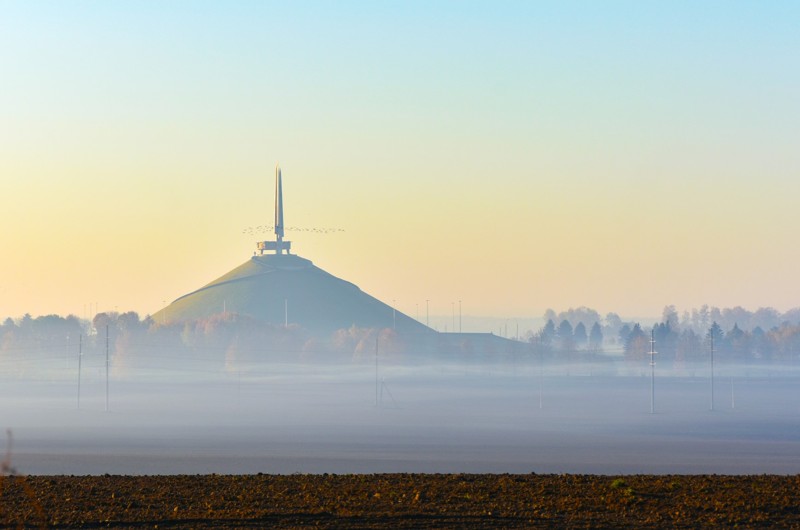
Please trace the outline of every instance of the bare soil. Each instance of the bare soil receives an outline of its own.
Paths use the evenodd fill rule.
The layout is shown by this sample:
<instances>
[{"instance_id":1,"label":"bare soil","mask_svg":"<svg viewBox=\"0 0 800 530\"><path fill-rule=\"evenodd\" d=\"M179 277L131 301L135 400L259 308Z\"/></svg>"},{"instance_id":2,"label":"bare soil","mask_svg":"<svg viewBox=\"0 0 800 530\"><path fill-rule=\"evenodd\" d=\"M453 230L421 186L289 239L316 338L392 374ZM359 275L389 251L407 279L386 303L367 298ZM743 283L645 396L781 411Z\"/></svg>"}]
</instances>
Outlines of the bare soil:
<instances>
[{"instance_id":1,"label":"bare soil","mask_svg":"<svg viewBox=\"0 0 800 530\"><path fill-rule=\"evenodd\" d=\"M527 475L413 474L340 475L258 475L140 476L4 476L0 482L0 528L476 528L696 528L701 527L800 528L800 476L668 476Z\"/></svg>"}]
</instances>

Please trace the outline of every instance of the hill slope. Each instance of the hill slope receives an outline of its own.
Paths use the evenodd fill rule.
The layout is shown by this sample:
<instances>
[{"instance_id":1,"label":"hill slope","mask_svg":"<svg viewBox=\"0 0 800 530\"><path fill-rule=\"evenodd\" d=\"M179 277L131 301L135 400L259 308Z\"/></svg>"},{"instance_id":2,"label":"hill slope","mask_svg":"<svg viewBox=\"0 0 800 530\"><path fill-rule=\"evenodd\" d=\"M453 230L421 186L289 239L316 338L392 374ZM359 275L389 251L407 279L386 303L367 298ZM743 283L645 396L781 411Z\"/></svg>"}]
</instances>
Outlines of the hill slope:
<instances>
[{"instance_id":1,"label":"hill slope","mask_svg":"<svg viewBox=\"0 0 800 530\"><path fill-rule=\"evenodd\" d=\"M286 323L298 325L316 335L327 335L336 330L353 326L365 328L395 328L400 334L436 334L433 330L362 291L355 285L332 275L314 265L311 261L295 255L256 255L235 269L204 286L177 299L152 317L157 322L179 322L205 318L225 311L248 315L259 320L279 325Z\"/></svg>"}]
</instances>

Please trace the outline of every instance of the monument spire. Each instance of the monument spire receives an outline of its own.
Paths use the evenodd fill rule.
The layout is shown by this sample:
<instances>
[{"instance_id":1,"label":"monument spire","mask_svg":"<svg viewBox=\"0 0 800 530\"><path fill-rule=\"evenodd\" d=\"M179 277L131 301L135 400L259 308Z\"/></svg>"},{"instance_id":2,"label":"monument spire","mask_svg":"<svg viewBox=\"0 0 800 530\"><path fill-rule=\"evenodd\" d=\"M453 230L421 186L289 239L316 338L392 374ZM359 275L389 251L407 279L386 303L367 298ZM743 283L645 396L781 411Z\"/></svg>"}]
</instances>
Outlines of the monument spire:
<instances>
[{"instance_id":1,"label":"monument spire","mask_svg":"<svg viewBox=\"0 0 800 530\"><path fill-rule=\"evenodd\" d=\"M289 255L291 247L291 241L283 241L284 233L283 205L282 192L282 175L280 165L276 164L275 191L275 206L274 229L276 237L276 241L262 241L257 243L257 248L262 256L266 250L274 250L276 255L281 255L285 251Z\"/></svg>"},{"instance_id":2,"label":"monument spire","mask_svg":"<svg viewBox=\"0 0 800 530\"><path fill-rule=\"evenodd\" d=\"M274 230L276 237L278 252L280 255L282 248L282 241L284 234L283 209L282 192L282 176L280 167L276 163L275 206L275 213Z\"/></svg>"}]
</instances>

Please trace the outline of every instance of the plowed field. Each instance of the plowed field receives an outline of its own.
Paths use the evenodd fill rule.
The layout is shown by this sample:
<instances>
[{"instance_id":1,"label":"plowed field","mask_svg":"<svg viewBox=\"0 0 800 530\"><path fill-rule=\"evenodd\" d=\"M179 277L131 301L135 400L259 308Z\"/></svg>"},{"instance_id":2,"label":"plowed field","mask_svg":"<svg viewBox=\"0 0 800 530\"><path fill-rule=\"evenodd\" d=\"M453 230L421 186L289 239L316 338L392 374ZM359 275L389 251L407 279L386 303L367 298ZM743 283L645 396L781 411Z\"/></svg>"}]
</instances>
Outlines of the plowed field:
<instances>
[{"instance_id":1,"label":"plowed field","mask_svg":"<svg viewBox=\"0 0 800 530\"><path fill-rule=\"evenodd\" d=\"M389 528L523 528L552 527L595 528L800 527L800 476L674 476L518 475L474 475L380 474L374 475L240 475L162 476L57 476L3 477L0 492L0 528L304 528L308 527Z\"/></svg>"}]
</instances>

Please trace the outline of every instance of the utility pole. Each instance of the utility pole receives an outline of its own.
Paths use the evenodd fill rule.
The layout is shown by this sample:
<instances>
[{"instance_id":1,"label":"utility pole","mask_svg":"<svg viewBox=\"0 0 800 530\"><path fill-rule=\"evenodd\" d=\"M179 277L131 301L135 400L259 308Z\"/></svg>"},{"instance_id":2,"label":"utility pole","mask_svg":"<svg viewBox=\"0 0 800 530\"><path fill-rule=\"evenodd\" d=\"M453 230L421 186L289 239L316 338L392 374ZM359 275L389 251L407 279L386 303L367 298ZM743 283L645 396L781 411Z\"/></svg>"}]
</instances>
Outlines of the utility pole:
<instances>
[{"instance_id":1,"label":"utility pole","mask_svg":"<svg viewBox=\"0 0 800 530\"><path fill-rule=\"evenodd\" d=\"M430 300L426 299L426 326L429 327L429 301Z\"/></svg>"},{"instance_id":2,"label":"utility pole","mask_svg":"<svg viewBox=\"0 0 800 530\"><path fill-rule=\"evenodd\" d=\"M714 327L712 326L709 331L710 339L710 410L713 411L714 409Z\"/></svg>"},{"instance_id":3,"label":"utility pole","mask_svg":"<svg viewBox=\"0 0 800 530\"><path fill-rule=\"evenodd\" d=\"M543 373L543 363L544 349L540 340L539 342L537 338L539 349L539 409L543 409L543 384L544 380Z\"/></svg>"},{"instance_id":4,"label":"utility pole","mask_svg":"<svg viewBox=\"0 0 800 530\"><path fill-rule=\"evenodd\" d=\"M81 386L81 374L82 352L82 333L79 336L79 343L78 366L78 374L77 397L77 406L79 410L80 408Z\"/></svg>"},{"instance_id":5,"label":"utility pole","mask_svg":"<svg viewBox=\"0 0 800 530\"><path fill-rule=\"evenodd\" d=\"M105 407L105 411L109 411L109 327L107 323L106 328L106 381L106 392Z\"/></svg>"},{"instance_id":6,"label":"utility pole","mask_svg":"<svg viewBox=\"0 0 800 530\"><path fill-rule=\"evenodd\" d=\"M651 382L650 410L650 414L654 414L654 382L655 356L656 352L654 348L655 344L654 333L654 329L651 329L650 352Z\"/></svg>"}]
</instances>

